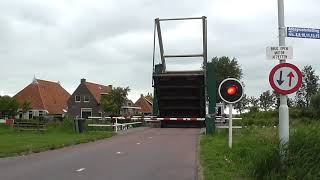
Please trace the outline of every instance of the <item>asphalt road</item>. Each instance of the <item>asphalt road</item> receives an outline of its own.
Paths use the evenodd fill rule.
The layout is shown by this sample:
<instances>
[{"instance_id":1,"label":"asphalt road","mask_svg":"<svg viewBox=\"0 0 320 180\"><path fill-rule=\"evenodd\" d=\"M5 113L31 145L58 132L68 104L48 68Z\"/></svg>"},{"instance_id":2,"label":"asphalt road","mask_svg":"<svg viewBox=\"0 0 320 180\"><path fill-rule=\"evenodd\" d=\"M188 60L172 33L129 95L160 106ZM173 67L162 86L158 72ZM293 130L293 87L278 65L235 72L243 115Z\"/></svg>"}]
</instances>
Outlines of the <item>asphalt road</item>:
<instances>
[{"instance_id":1,"label":"asphalt road","mask_svg":"<svg viewBox=\"0 0 320 180\"><path fill-rule=\"evenodd\" d=\"M60 149L18 157L4 158L0 159L0 180L96 180L192 180L197 179L197 147L200 131L199 129L170 129L149 128L142 130L117 136L110 139L102 140L95 142L68 147Z\"/></svg>"}]
</instances>

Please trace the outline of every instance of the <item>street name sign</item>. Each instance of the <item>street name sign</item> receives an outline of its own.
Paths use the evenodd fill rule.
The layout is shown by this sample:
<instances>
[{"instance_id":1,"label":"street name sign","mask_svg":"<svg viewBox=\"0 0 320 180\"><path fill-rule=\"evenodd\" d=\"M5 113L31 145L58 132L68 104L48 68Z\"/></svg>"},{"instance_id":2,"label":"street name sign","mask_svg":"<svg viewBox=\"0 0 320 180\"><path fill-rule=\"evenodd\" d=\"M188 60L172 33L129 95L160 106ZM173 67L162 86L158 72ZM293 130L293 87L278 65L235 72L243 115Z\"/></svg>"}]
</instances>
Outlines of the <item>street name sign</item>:
<instances>
[{"instance_id":1,"label":"street name sign","mask_svg":"<svg viewBox=\"0 0 320 180\"><path fill-rule=\"evenodd\" d=\"M292 59L293 57L293 49L292 47L284 46L276 46L274 47L267 47L266 50L267 59L276 60L281 60Z\"/></svg>"},{"instance_id":2,"label":"street name sign","mask_svg":"<svg viewBox=\"0 0 320 180\"><path fill-rule=\"evenodd\" d=\"M302 74L300 70L294 65L289 63L283 63L276 65L271 71L269 75L269 82L272 88L278 93L284 95L290 94L295 92L301 87L302 83Z\"/></svg>"},{"instance_id":3,"label":"street name sign","mask_svg":"<svg viewBox=\"0 0 320 180\"><path fill-rule=\"evenodd\" d=\"M308 28L292 27L287 27L287 37L300 38L316 39L320 39L320 29Z\"/></svg>"}]
</instances>

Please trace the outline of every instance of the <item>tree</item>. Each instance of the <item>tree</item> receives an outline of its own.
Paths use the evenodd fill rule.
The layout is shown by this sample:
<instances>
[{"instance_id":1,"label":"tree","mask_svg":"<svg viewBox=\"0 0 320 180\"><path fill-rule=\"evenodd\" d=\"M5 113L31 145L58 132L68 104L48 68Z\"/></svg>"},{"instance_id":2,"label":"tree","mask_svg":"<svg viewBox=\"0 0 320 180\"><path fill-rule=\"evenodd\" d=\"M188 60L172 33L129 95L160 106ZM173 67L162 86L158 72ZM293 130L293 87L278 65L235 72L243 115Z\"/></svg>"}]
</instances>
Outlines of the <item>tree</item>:
<instances>
[{"instance_id":1,"label":"tree","mask_svg":"<svg viewBox=\"0 0 320 180\"><path fill-rule=\"evenodd\" d=\"M13 117L14 116L17 114L17 109L18 111L19 106L18 102L13 98L12 98L9 96L4 96L0 97L0 114L3 116Z\"/></svg>"},{"instance_id":2,"label":"tree","mask_svg":"<svg viewBox=\"0 0 320 180\"><path fill-rule=\"evenodd\" d=\"M249 99L249 103L252 105L249 107L249 111L252 112L258 112L259 110L259 99L258 99L253 96L252 95Z\"/></svg>"},{"instance_id":3,"label":"tree","mask_svg":"<svg viewBox=\"0 0 320 180\"><path fill-rule=\"evenodd\" d=\"M121 108L126 100L126 98L128 94L129 90L130 91L129 87L124 88L118 87L116 88L114 88L111 93L114 105L115 105L115 112L117 112L117 114L121 114L120 113Z\"/></svg>"},{"instance_id":4,"label":"tree","mask_svg":"<svg viewBox=\"0 0 320 180\"><path fill-rule=\"evenodd\" d=\"M273 90L272 95L274 99L274 107L278 109L280 105L280 95L274 91ZM287 103L288 107L293 107L294 104L292 99L288 97L287 98Z\"/></svg>"},{"instance_id":5,"label":"tree","mask_svg":"<svg viewBox=\"0 0 320 180\"><path fill-rule=\"evenodd\" d=\"M103 111L103 117L106 117L104 116L106 112L108 116L109 115L117 114L116 112L116 108L114 103L113 102L112 95L110 94L104 94L101 99L101 103Z\"/></svg>"},{"instance_id":6,"label":"tree","mask_svg":"<svg viewBox=\"0 0 320 180\"><path fill-rule=\"evenodd\" d=\"M251 107L258 107L259 105L259 99L258 99L253 96L252 95L249 99L249 103L251 104Z\"/></svg>"},{"instance_id":7,"label":"tree","mask_svg":"<svg viewBox=\"0 0 320 180\"><path fill-rule=\"evenodd\" d=\"M243 75L242 70L236 58L231 58L224 56L220 57L216 57L212 58L211 62L207 62L210 63L214 63L216 72L216 88L218 91L218 87L221 82L225 79L230 77L235 78L241 80L241 79ZM221 102L221 98L219 97L218 93L216 93L217 97L217 102Z\"/></svg>"},{"instance_id":8,"label":"tree","mask_svg":"<svg viewBox=\"0 0 320 180\"><path fill-rule=\"evenodd\" d=\"M31 104L31 102L26 100L22 103L21 108L23 113L25 113L32 109Z\"/></svg>"},{"instance_id":9,"label":"tree","mask_svg":"<svg viewBox=\"0 0 320 180\"><path fill-rule=\"evenodd\" d=\"M249 100L246 94L244 94L242 98L239 102L235 103L234 107L237 111L238 109L238 111L241 115L243 111L249 108Z\"/></svg>"},{"instance_id":10,"label":"tree","mask_svg":"<svg viewBox=\"0 0 320 180\"><path fill-rule=\"evenodd\" d=\"M117 87L112 89L111 93L107 94L102 96L101 100L101 104L104 112L108 113L111 115L116 115L120 114L121 107L124 103L128 94L129 90L130 91L129 87L124 88L120 87Z\"/></svg>"},{"instance_id":11,"label":"tree","mask_svg":"<svg viewBox=\"0 0 320 180\"><path fill-rule=\"evenodd\" d=\"M309 107L312 95L313 95L317 92L318 88L318 86L319 76L315 74L315 70L313 70L312 66L308 65L310 66L304 66L303 71L302 69L303 81L302 86L300 90L297 91L295 98L295 102L298 107L308 108Z\"/></svg>"},{"instance_id":12,"label":"tree","mask_svg":"<svg viewBox=\"0 0 320 180\"><path fill-rule=\"evenodd\" d=\"M267 111L274 105L275 99L275 98L271 92L269 91L271 90L268 90L264 92L260 95L259 100L260 103L259 104L261 109L265 110L263 111Z\"/></svg>"}]
</instances>

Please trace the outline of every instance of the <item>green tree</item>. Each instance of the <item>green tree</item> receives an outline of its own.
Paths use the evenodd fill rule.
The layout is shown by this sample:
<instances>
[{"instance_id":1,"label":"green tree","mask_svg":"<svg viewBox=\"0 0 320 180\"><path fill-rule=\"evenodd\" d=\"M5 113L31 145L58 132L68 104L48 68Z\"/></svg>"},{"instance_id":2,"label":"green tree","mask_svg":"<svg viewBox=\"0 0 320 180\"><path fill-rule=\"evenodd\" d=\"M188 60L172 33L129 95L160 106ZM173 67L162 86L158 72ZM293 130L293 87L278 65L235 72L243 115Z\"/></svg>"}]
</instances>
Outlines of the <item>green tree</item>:
<instances>
[{"instance_id":1,"label":"green tree","mask_svg":"<svg viewBox=\"0 0 320 180\"><path fill-rule=\"evenodd\" d=\"M235 103L234 107L241 115L243 111L249 108L249 100L246 94L244 94L242 98L239 102Z\"/></svg>"},{"instance_id":2,"label":"green tree","mask_svg":"<svg viewBox=\"0 0 320 180\"><path fill-rule=\"evenodd\" d=\"M110 115L112 115L117 114L115 109L115 104L113 103L113 99L111 94L104 94L101 99L101 103L103 111L103 117L105 117L105 114Z\"/></svg>"},{"instance_id":3,"label":"green tree","mask_svg":"<svg viewBox=\"0 0 320 180\"><path fill-rule=\"evenodd\" d=\"M31 104L31 102L26 100L22 103L21 108L23 113L25 113L32 109Z\"/></svg>"},{"instance_id":4,"label":"green tree","mask_svg":"<svg viewBox=\"0 0 320 180\"><path fill-rule=\"evenodd\" d=\"M297 91L295 98L295 103L297 107L306 108L308 108L309 107L312 95L313 95L317 92L318 88L318 86L319 76L315 74L315 70L313 70L312 66L309 65L304 67L302 71L303 79L302 87Z\"/></svg>"},{"instance_id":5,"label":"green tree","mask_svg":"<svg viewBox=\"0 0 320 180\"><path fill-rule=\"evenodd\" d=\"M271 90L268 90L264 92L260 95L259 100L259 102L260 108L264 110L265 111L267 111L274 106L275 101L275 97L273 95L270 91Z\"/></svg>"},{"instance_id":6,"label":"green tree","mask_svg":"<svg viewBox=\"0 0 320 180\"><path fill-rule=\"evenodd\" d=\"M121 108L126 100L128 93L130 90L130 88L128 87L124 88L120 87L117 87L113 89L111 93L114 105L115 105L115 112L116 110L117 114L121 114L120 113Z\"/></svg>"},{"instance_id":7,"label":"green tree","mask_svg":"<svg viewBox=\"0 0 320 180\"><path fill-rule=\"evenodd\" d=\"M227 78L235 78L241 80L241 79L243 75L241 66L239 64L237 59L235 58L231 58L224 56L220 57L213 57L211 61L207 63L214 63L216 72L216 89L218 89L218 87L223 80ZM221 98L219 96L217 92L217 102L221 102Z\"/></svg>"},{"instance_id":8,"label":"green tree","mask_svg":"<svg viewBox=\"0 0 320 180\"><path fill-rule=\"evenodd\" d=\"M124 88L120 87L117 87L112 89L111 93L107 94L102 96L101 100L101 104L104 112L109 114L110 115L119 115L120 113L121 107L124 103L128 94L129 90L130 91L129 87Z\"/></svg>"},{"instance_id":9,"label":"green tree","mask_svg":"<svg viewBox=\"0 0 320 180\"><path fill-rule=\"evenodd\" d=\"M258 99L253 96L252 95L249 99L249 104L250 102L251 107L259 107L259 99Z\"/></svg>"},{"instance_id":10,"label":"green tree","mask_svg":"<svg viewBox=\"0 0 320 180\"><path fill-rule=\"evenodd\" d=\"M17 109L18 111L19 106L18 102L13 98L12 98L9 96L4 96L0 97L0 114L3 116L13 117L14 116L17 114Z\"/></svg>"},{"instance_id":11,"label":"green tree","mask_svg":"<svg viewBox=\"0 0 320 180\"><path fill-rule=\"evenodd\" d=\"M278 109L280 105L280 95L273 90L272 94L274 101L274 107ZM293 107L293 103L294 104L291 98L287 97L287 103L288 107Z\"/></svg>"},{"instance_id":12,"label":"green tree","mask_svg":"<svg viewBox=\"0 0 320 180\"><path fill-rule=\"evenodd\" d=\"M253 96L252 95L249 99L250 106L249 109L250 112L258 112L259 110L259 99L258 99Z\"/></svg>"}]
</instances>

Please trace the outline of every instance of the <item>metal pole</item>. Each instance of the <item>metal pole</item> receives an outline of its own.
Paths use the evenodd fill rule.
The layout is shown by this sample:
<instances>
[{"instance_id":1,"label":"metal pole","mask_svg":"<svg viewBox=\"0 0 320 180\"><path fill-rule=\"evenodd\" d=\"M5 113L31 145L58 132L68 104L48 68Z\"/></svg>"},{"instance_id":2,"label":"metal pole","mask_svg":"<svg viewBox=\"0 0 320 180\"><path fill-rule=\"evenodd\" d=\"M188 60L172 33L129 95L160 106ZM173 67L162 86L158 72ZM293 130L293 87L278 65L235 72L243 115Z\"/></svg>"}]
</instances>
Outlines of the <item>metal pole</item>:
<instances>
[{"instance_id":1,"label":"metal pole","mask_svg":"<svg viewBox=\"0 0 320 180\"><path fill-rule=\"evenodd\" d=\"M178 20L194 20L201 19L204 17L193 17L189 18L175 18L163 19L159 19L159 21L165 21Z\"/></svg>"},{"instance_id":2,"label":"metal pole","mask_svg":"<svg viewBox=\"0 0 320 180\"><path fill-rule=\"evenodd\" d=\"M164 51L163 46L162 35L161 31L160 22L159 18L155 19L155 20L157 31L159 44L160 52L161 61L163 68L163 73L166 69L166 65L165 62Z\"/></svg>"},{"instance_id":3,"label":"metal pole","mask_svg":"<svg viewBox=\"0 0 320 180\"><path fill-rule=\"evenodd\" d=\"M232 148L232 109L233 107L231 103L229 105L229 148Z\"/></svg>"},{"instance_id":4,"label":"metal pole","mask_svg":"<svg viewBox=\"0 0 320 180\"><path fill-rule=\"evenodd\" d=\"M117 129L118 127L117 119L119 118L115 118L115 131L117 134L117 130L119 129Z\"/></svg>"},{"instance_id":5,"label":"metal pole","mask_svg":"<svg viewBox=\"0 0 320 180\"><path fill-rule=\"evenodd\" d=\"M281 95L280 93L280 98L279 117L279 132L280 146L280 150L282 151L284 147L289 141L289 110L287 104L287 96L285 95ZM286 35L285 34L286 30L284 20L284 0L278 0L278 16L279 36L279 46L285 46L285 39ZM278 63L284 63L286 62L285 58Z\"/></svg>"}]
</instances>

